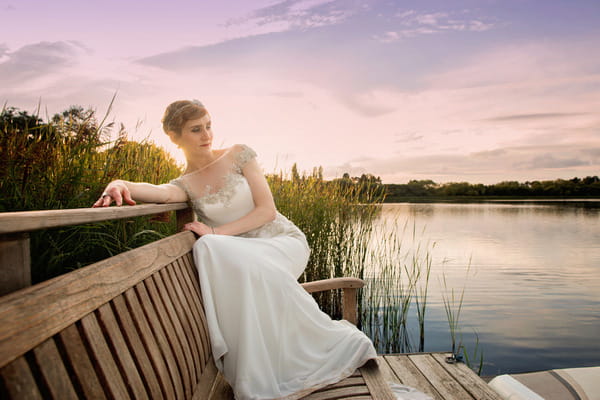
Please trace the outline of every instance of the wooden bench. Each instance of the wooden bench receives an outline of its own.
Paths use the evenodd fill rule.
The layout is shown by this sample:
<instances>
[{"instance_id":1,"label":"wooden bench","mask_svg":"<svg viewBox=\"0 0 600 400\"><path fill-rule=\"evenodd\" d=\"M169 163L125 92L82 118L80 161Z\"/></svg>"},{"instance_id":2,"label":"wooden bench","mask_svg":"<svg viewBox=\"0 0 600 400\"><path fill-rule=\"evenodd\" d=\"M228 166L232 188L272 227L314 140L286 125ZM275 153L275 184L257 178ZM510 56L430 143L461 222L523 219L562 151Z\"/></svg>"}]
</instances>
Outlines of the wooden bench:
<instances>
[{"instance_id":1,"label":"wooden bench","mask_svg":"<svg viewBox=\"0 0 600 400\"><path fill-rule=\"evenodd\" d=\"M191 251L196 239L191 232L182 232L36 285L24 288L0 298L0 399L148 399L233 399L232 390L214 365L198 279ZM308 395L306 399L336 399L350 396L354 399L394 399L376 362L370 362L348 378ZM303 284L308 292L343 288L344 298L343 318L356 323L356 290L365 283L354 278L337 278ZM38 225L20 223L7 213L0 217L1 233L37 229ZM95 220L122 218L121 211L111 209L93 211L94 215L109 211L117 216ZM51 226L73 224L71 218ZM122 207L123 215L136 207ZM49 219L40 217L46 228Z\"/></svg>"}]
</instances>

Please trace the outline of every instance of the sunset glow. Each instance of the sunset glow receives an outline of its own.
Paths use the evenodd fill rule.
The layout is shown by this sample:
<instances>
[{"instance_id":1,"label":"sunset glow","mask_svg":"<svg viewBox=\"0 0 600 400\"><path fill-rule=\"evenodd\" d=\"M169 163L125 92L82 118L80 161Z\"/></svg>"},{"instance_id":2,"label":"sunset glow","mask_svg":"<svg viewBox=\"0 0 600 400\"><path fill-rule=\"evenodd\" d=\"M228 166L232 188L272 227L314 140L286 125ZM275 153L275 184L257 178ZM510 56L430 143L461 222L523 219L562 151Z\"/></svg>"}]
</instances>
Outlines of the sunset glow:
<instances>
[{"instance_id":1,"label":"sunset glow","mask_svg":"<svg viewBox=\"0 0 600 400\"><path fill-rule=\"evenodd\" d=\"M179 99L200 99L210 110L217 147L245 142L257 151L265 171L288 170L295 161L303 171L322 165L328 177L369 173L382 177L384 183L404 183L411 179L432 179L437 182L462 181L487 183L581 177L600 173L600 1L514 0L404 1L286 0L197 2L182 0L168 2L124 1L83 2L79 1L0 0L0 100L3 104L32 112L41 103L41 116L51 115L75 104L93 108L103 115L116 92L116 98L109 119L123 123L134 139L149 137L183 161L183 155L161 130L160 120L166 104Z\"/></svg>"}]
</instances>

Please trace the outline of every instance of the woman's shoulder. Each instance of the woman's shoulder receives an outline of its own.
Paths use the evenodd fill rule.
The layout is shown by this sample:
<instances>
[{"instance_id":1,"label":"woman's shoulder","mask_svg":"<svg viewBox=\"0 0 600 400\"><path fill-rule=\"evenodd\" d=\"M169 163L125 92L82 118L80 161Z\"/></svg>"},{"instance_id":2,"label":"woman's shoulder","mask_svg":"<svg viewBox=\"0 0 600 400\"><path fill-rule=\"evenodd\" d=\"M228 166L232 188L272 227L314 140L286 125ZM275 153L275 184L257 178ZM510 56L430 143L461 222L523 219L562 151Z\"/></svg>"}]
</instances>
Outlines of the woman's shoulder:
<instances>
[{"instance_id":1,"label":"woman's shoulder","mask_svg":"<svg viewBox=\"0 0 600 400\"><path fill-rule=\"evenodd\" d=\"M256 153L252 148L245 144L235 144L231 146L229 152L232 156L235 164L240 168L241 168L248 162L253 159L257 157Z\"/></svg>"}]
</instances>

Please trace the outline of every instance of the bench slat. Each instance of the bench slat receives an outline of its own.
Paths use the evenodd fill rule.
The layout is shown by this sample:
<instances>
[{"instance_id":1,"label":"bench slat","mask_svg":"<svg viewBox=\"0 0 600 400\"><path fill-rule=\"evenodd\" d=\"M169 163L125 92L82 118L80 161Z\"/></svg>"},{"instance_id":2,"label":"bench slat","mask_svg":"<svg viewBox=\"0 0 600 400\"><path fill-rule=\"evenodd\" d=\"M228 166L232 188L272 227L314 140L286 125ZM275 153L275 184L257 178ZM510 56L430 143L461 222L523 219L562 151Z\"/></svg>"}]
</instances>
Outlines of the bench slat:
<instances>
[{"instance_id":1,"label":"bench slat","mask_svg":"<svg viewBox=\"0 0 600 400\"><path fill-rule=\"evenodd\" d=\"M194 384L198 381L201 371L204 367L201 363L200 353L202 352L202 347L200 339L200 333L199 328L193 315L193 309L190 303L191 301L191 295L183 289L183 284L180 280L180 275L175 271L179 269L178 265L170 264L166 270L172 285L175 290L177 298L180 304L181 319L184 329L186 332L192 351L192 356L195 368L195 373L193 376L193 380Z\"/></svg>"},{"instance_id":2,"label":"bench slat","mask_svg":"<svg viewBox=\"0 0 600 400\"><path fill-rule=\"evenodd\" d=\"M183 387L186 397L191 394L192 388L192 381L189 356L190 349L179 324L172 324L179 321L169 311L173 306L162 281L162 277L157 274L145 281L145 285L149 298L152 302L158 319L154 320L150 317L150 322L162 326L166 340L169 344L174 356L178 370L182 378ZM162 296L166 296L163 302ZM144 300L141 304L144 305ZM169 308L165 307L166 304Z\"/></svg>"},{"instance_id":3,"label":"bench slat","mask_svg":"<svg viewBox=\"0 0 600 400\"><path fill-rule=\"evenodd\" d=\"M142 380L123 335L120 327L111 308L110 304L106 304L97 309L97 315L105 333L108 337L113 350L114 355L121 368L125 381L130 389L133 393L133 397L137 399L148 399L148 395L145 388Z\"/></svg>"},{"instance_id":4,"label":"bench slat","mask_svg":"<svg viewBox=\"0 0 600 400\"><path fill-rule=\"evenodd\" d=\"M154 335L159 348L166 362L171 380L175 389L176 394L176 398L184 398L184 384L182 376L185 376L185 371L179 371L178 363L176 359L166 334L160 322L159 317L150 299L146 286L143 283L136 286L135 291L139 296L138 307L142 308L144 313L147 317L146 322L149 326L151 331ZM137 295L135 300L131 299L132 302L138 302ZM128 301L130 300L129 296L134 296L126 294ZM148 283L153 279L147 279Z\"/></svg>"},{"instance_id":5,"label":"bench slat","mask_svg":"<svg viewBox=\"0 0 600 400\"><path fill-rule=\"evenodd\" d=\"M122 399L126 399L130 398L126 385L107 344L98 321L94 313L91 313L81 319L81 326L87 343L94 359L94 363L101 374L102 385L107 389L113 398Z\"/></svg>"},{"instance_id":6,"label":"bench slat","mask_svg":"<svg viewBox=\"0 0 600 400\"><path fill-rule=\"evenodd\" d=\"M185 281L192 285L193 293L192 298L199 312L198 316L201 318L201 333L203 346L205 350L205 354L208 359L212 354L209 332L203 305L203 301L200 289L198 276L196 268L192 261L191 254L188 254L181 258L183 268L182 271L189 277Z\"/></svg>"},{"instance_id":7,"label":"bench slat","mask_svg":"<svg viewBox=\"0 0 600 400\"><path fill-rule=\"evenodd\" d=\"M0 370L0 375L3 386L3 390L0 394L4 396L5 394L11 399L21 399L42 400L43 398L38 388L36 381L28 364L28 363L23 355L1 369Z\"/></svg>"},{"instance_id":8,"label":"bench slat","mask_svg":"<svg viewBox=\"0 0 600 400\"><path fill-rule=\"evenodd\" d=\"M196 359L198 349L193 341L193 336L191 332L191 328L186 324L187 320L187 316L181 304L183 300L183 293L178 293L174 285L168 272L172 265L170 265L160 271L159 275L162 279L155 279L163 295L163 299L168 313L171 319L173 325L178 333L190 379L189 383L190 387L190 395L197 380L196 369L197 364ZM164 288L160 288L162 284Z\"/></svg>"},{"instance_id":9,"label":"bench slat","mask_svg":"<svg viewBox=\"0 0 600 400\"><path fill-rule=\"evenodd\" d=\"M54 335L149 276L173 260L189 251L195 240L192 232L182 232L159 241L118 255L28 288L22 289L3 297L0 303L0 321L12 321L0 325L0 368L50 337Z\"/></svg>"},{"instance_id":10,"label":"bench slat","mask_svg":"<svg viewBox=\"0 0 600 400\"><path fill-rule=\"evenodd\" d=\"M32 350L42 378L47 386L51 396L55 399L76 400L78 397L64 365L54 340L50 338Z\"/></svg>"},{"instance_id":11,"label":"bench slat","mask_svg":"<svg viewBox=\"0 0 600 400\"><path fill-rule=\"evenodd\" d=\"M202 326L205 320L201 306L197 299L199 295L193 288L193 284L189 281L189 277L183 269L184 267L180 258L175 265L174 271L177 276L182 288L185 293L183 297L187 303L189 310L189 314L194 331L198 348L200 367L197 371L198 373L198 380L205 367L210 355L210 349L206 340Z\"/></svg>"},{"instance_id":12,"label":"bench slat","mask_svg":"<svg viewBox=\"0 0 600 400\"><path fill-rule=\"evenodd\" d=\"M142 353L138 353L140 349L136 350L136 355L141 362L145 359L140 354L147 354L157 378L165 398L170 399L175 398L175 389L168 367L154 335L151 329L135 293L133 288L113 300L118 315L123 318L129 315L135 325L136 329L127 335L132 338L132 342L137 340L136 335L138 336L143 345ZM145 373L146 379L150 381L152 378L152 373Z\"/></svg>"},{"instance_id":13,"label":"bench slat","mask_svg":"<svg viewBox=\"0 0 600 400\"><path fill-rule=\"evenodd\" d=\"M77 327L75 323L61 331L55 338L59 347L63 349L65 356L73 374L73 379L77 380L78 384L86 398L102 400L107 398L90 359Z\"/></svg>"}]
</instances>

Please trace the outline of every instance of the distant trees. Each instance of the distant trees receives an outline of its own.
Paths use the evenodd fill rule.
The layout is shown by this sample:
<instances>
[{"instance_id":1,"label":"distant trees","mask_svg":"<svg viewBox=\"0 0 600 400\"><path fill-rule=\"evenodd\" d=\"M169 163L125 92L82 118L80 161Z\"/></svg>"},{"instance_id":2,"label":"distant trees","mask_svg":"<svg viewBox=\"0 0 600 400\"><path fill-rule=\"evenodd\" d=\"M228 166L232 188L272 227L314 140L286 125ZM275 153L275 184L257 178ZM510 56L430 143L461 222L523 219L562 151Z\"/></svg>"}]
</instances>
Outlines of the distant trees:
<instances>
[{"instance_id":1,"label":"distant trees","mask_svg":"<svg viewBox=\"0 0 600 400\"><path fill-rule=\"evenodd\" d=\"M600 178L596 176L588 176L584 178L573 178L569 180L560 179L543 181L529 181L522 183L515 181L505 181L490 185L478 184L473 184L465 182L454 182L438 184L430 180L412 180L405 184L384 184L386 195L386 201L392 202L402 198L415 197L478 197L482 196L497 197L538 197L542 196L555 197L581 197L600 196Z\"/></svg>"}]
</instances>

